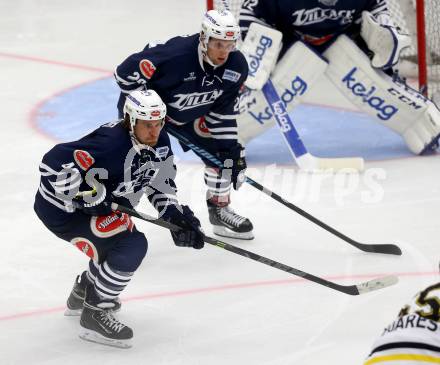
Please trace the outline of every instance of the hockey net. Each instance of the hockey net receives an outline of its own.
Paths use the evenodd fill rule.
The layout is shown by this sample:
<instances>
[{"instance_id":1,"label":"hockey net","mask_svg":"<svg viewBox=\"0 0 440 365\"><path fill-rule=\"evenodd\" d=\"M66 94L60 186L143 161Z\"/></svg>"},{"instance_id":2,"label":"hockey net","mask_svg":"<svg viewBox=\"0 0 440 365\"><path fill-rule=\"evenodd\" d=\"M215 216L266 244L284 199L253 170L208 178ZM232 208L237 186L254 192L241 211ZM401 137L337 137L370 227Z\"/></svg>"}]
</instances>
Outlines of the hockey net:
<instances>
[{"instance_id":1,"label":"hockey net","mask_svg":"<svg viewBox=\"0 0 440 365\"><path fill-rule=\"evenodd\" d=\"M412 41L411 47L403 52L401 61L399 67L399 72L403 77L415 79L419 89L427 89L429 96L433 96L436 92L440 95L440 0L387 0L391 14L396 25L400 27L404 33L410 34ZM207 0L207 9L224 8L226 2L230 9L238 19L242 0Z\"/></svg>"}]
</instances>

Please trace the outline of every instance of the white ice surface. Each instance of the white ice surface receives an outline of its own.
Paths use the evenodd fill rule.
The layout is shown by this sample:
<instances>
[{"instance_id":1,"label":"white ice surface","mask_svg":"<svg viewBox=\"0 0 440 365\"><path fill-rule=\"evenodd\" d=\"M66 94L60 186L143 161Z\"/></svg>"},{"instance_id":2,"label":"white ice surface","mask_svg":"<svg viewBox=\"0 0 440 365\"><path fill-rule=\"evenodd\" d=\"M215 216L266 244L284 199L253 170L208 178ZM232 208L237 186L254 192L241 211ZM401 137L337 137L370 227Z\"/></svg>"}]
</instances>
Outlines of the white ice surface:
<instances>
[{"instance_id":1,"label":"white ice surface","mask_svg":"<svg viewBox=\"0 0 440 365\"><path fill-rule=\"evenodd\" d=\"M62 317L63 307L76 275L85 268L87 261L83 255L48 232L37 219L32 210L33 198L38 185L38 165L41 157L55 142L35 131L29 123L36 105L59 91L102 76L102 72L37 61L41 59L111 70L129 54L141 48L147 40L197 31L204 2L200 0L170 1L16 1L0 2L0 94L2 117L0 167L0 230L2 234L0 268L0 364L203 364L360 364L368 352L373 340L394 317L402 305L420 289L438 280L439 240L438 208L440 201L439 156L366 163L367 174L357 177L299 174L295 167L252 167L248 175L351 237L366 243L398 243L404 252L402 258L362 253L247 185L233 196L235 210L251 218L255 226L256 240L249 242L228 241L235 245L345 285L362 282L381 275L397 274L401 281L394 287L355 297L345 295L211 246L199 251L174 247L166 231L142 222L136 224L149 238L149 253L122 297L123 307L119 317L135 329L134 347L126 351L81 341L78 337L78 319ZM179 165L179 198L191 205L209 233L200 164Z\"/></svg>"}]
</instances>

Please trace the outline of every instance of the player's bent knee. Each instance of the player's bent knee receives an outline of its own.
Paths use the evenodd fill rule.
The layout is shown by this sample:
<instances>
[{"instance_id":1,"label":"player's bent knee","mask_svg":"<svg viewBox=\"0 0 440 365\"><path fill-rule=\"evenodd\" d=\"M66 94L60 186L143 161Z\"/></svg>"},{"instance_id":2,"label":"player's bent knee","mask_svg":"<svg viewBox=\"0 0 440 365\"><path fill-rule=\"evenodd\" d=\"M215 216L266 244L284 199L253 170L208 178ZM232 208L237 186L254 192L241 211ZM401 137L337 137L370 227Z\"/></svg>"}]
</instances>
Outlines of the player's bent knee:
<instances>
[{"instance_id":1,"label":"player's bent knee","mask_svg":"<svg viewBox=\"0 0 440 365\"><path fill-rule=\"evenodd\" d=\"M107 256L106 261L111 267L124 272L135 272L142 262L147 253L148 249L148 242L144 234L137 231L130 234L128 244L123 245L121 248L116 248L111 251Z\"/></svg>"}]
</instances>

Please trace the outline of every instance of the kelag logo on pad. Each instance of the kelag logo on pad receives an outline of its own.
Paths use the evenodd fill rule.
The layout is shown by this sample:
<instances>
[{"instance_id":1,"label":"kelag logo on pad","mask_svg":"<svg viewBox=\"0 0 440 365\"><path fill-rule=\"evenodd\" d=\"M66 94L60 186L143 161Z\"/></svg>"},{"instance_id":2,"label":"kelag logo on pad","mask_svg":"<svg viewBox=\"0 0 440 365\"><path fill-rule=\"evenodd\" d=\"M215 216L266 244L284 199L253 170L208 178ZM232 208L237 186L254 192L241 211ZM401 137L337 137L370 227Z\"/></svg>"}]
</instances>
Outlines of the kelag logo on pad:
<instances>
[{"instance_id":1,"label":"kelag logo on pad","mask_svg":"<svg viewBox=\"0 0 440 365\"><path fill-rule=\"evenodd\" d=\"M377 111L377 117L382 120L389 120L393 115L397 113L399 109L395 106L386 103L385 99L377 95L377 88L374 86L368 87L359 80L355 78L355 74L358 69L354 66L351 71L341 80L345 85L352 93L355 96L361 101Z\"/></svg>"},{"instance_id":2,"label":"kelag logo on pad","mask_svg":"<svg viewBox=\"0 0 440 365\"><path fill-rule=\"evenodd\" d=\"M255 54L251 54L250 53L248 62L249 64L249 76L255 77L255 75L258 70L260 66L260 62L261 62L268 48L272 47L272 39L265 36L261 36L259 43L255 51Z\"/></svg>"},{"instance_id":3,"label":"kelag logo on pad","mask_svg":"<svg viewBox=\"0 0 440 365\"><path fill-rule=\"evenodd\" d=\"M258 109L259 105L258 105L256 100L252 93L248 93L250 94L244 96L243 99L246 104L247 108L254 108L251 110L247 110L254 120L263 125L272 118L273 114L269 106L265 105ZM295 102L295 97L302 95L307 91L308 87L307 83L299 76L295 76L291 81L290 88L285 88L281 94L280 93L280 98L283 102L286 107L292 102Z\"/></svg>"}]
</instances>

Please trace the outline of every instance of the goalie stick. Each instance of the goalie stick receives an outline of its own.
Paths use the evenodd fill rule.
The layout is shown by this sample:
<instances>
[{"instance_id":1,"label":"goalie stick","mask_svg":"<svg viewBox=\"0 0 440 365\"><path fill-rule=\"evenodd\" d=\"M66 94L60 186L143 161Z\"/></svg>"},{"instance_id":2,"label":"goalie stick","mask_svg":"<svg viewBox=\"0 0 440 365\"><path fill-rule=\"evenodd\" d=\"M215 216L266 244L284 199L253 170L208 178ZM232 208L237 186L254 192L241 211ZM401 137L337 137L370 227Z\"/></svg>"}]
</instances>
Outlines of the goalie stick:
<instances>
[{"instance_id":1,"label":"goalie stick","mask_svg":"<svg viewBox=\"0 0 440 365\"><path fill-rule=\"evenodd\" d=\"M355 285L349 285L347 286L338 284L281 263L257 254L229 244L205 235L204 242L258 262L286 272L291 274L327 287L334 290L350 295L358 295L381 289L398 283L398 278L395 276L389 276L377 278L372 280ZM129 215L171 230L177 230L181 228L164 220L155 218L127 207L112 203L112 209Z\"/></svg>"},{"instance_id":2,"label":"goalie stick","mask_svg":"<svg viewBox=\"0 0 440 365\"><path fill-rule=\"evenodd\" d=\"M386 254L401 255L402 253L401 249L396 245L392 244L366 244L358 242L340 232L293 204L283 198L260 184L254 180L246 176L245 181L255 188L261 191L275 200L292 210L324 229L345 241L351 245L365 252ZM187 138L170 127L165 130L179 141L188 147L199 156L208 160L221 169L223 166L220 160L204 149L194 144Z\"/></svg>"},{"instance_id":3,"label":"goalie stick","mask_svg":"<svg viewBox=\"0 0 440 365\"><path fill-rule=\"evenodd\" d=\"M364 167L364 162L363 158L359 157L331 158L323 158L317 157L308 152L297 131L294 124L287 111L284 103L280 98L271 80L269 78L262 89L262 91L271 109L278 126L296 162L301 169L307 171L311 171L331 169L336 170L348 169L353 169L357 171L362 171Z\"/></svg>"}]
</instances>

